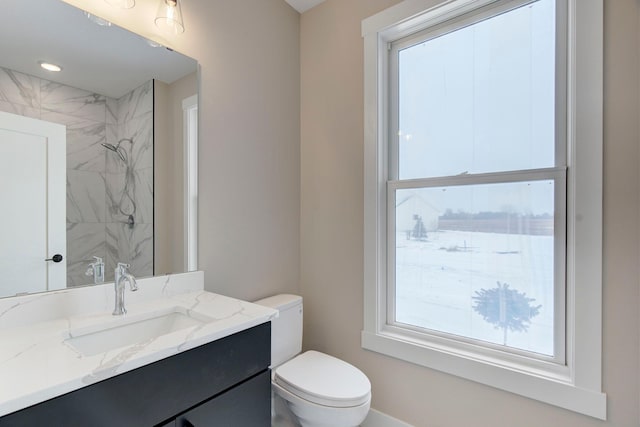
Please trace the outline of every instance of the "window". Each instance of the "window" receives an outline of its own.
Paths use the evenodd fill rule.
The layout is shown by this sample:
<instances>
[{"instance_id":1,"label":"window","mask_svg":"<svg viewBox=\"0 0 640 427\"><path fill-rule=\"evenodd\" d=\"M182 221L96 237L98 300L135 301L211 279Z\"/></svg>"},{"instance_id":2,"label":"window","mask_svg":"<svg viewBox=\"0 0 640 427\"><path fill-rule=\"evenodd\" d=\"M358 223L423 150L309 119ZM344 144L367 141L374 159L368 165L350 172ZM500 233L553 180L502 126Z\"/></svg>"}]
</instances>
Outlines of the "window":
<instances>
[{"instance_id":1,"label":"window","mask_svg":"<svg viewBox=\"0 0 640 427\"><path fill-rule=\"evenodd\" d=\"M592 333L600 330L601 250L602 3L598 1L554 0L458 0L427 8L428 1L406 1L363 21L365 52L365 327L362 337L363 347L600 418L606 415L606 398L600 386L600 338Z\"/></svg>"},{"instance_id":2,"label":"window","mask_svg":"<svg viewBox=\"0 0 640 427\"><path fill-rule=\"evenodd\" d=\"M556 138L555 122L564 119L564 109L555 109L556 77L556 65L555 0L542 0L507 10L494 9L489 17L473 15L477 22L460 21L393 42L390 55L391 78L390 165L388 184L388 324L422 330L426 334L452 335L475 342L491 343L528 352L528 356L564 362L564 314L565 156L555 154L566 152L564 134Z\"/></svg>"}]
</instances>

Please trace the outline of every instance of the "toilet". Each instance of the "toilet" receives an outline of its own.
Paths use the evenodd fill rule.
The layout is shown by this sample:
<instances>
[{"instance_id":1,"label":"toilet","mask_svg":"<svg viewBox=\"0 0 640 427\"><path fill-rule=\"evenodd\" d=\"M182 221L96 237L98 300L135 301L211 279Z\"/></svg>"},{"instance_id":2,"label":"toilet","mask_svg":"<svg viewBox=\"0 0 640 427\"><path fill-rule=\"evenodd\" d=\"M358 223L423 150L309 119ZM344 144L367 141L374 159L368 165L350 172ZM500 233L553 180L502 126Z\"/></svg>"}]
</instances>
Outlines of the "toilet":
<instances>
[{"instance_id":1,"label":"toilet","mask_svg":"<svg viewBox=\"0 0 640 427\"><path fill-rule=\"evenodd\" d=\"M279 317L272 320L271 341L272 397L272 426L331 427L357 427L364 421L369 411L371 398L371 384L367 377L357 368L339 359L317 351L307 351L301 354L303 308L301 296L282 294L259 300L254 303L279 310Z\"/></svg>"}]
</instances>

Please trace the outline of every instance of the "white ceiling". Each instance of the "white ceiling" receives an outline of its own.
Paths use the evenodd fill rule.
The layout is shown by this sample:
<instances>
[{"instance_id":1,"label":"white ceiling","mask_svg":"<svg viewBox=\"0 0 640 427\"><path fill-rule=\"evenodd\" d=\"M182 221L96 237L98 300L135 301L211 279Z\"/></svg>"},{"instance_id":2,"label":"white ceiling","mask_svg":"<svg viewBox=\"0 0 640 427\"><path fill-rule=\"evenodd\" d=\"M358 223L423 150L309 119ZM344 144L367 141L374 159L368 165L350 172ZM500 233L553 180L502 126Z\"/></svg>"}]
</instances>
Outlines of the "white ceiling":
<instances>
[{"instance_id":1,"label":"white ceiling","mask_svg":"<svg viewBox=\"0 0 640 427\"><path fill-rule=\"evenodd\" d=\"M303 13L321 3L326 0L285 0L289 4L300 13Z\"/></svg>"},{"instance_id":2,"label":"white ceiling","mask_svg":"<svg viewBox=\"0 0 640 427\"><path fill-rule=\"evenodd\" d=\"M2 24L0 28L0 66L108 96L118 98L143 83L153 78L169 83L195 71L197 67L197 61L163 47L152 48L144 39L117 26L101 27L88 20L83 11L61 1L43 0L2 0ZM37 63L41 60L52 62L62 66L63 72L52 73L42 70Z\"/></svg>"}]
</instances>

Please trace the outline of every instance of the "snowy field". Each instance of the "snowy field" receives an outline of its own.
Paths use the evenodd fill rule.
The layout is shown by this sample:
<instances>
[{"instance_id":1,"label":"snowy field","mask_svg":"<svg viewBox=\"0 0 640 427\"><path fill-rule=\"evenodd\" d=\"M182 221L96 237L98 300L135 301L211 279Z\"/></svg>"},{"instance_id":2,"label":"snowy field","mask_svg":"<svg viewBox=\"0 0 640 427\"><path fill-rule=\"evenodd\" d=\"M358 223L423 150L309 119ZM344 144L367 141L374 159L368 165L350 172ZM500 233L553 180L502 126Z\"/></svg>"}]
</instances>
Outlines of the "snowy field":
<instances>
[{"instance_id":1,"label":"snowy field","mask_svg":"<svg viewBox=\"0 0 640 427\"><path fill-rule=\"evenodd\" d=\"M397 233L396 250L397 269L396 284L396 317L399 322L503 345L503 331L494 327L473 310L473 295L481 289L495 288L498 282L507 283L511 289L526 293L527 297L536 299L531 304L535 306L542 305L539 314L531 319L531 323L527 332L507 332L507 346L548 355L553 355L553 236L542 236L456 231L429 231L426 241L407 240L405 233Z\"/></svg>"}]
</instances>

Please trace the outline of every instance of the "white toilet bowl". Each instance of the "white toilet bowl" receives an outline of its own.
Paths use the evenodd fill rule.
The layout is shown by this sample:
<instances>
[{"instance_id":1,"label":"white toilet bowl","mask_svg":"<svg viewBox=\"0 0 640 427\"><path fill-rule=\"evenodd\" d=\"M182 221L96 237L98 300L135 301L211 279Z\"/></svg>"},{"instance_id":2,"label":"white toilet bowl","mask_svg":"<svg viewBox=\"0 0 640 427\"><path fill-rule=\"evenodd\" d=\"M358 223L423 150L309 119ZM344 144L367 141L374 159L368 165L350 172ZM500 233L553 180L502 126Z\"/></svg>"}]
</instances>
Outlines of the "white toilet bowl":
<instances>
[{"instance_id":1,"label":"white toilet bowl","mask_svg":"<svg viewBox=\"0 0 640 427\"><path fill-rule=\"evenodd\" d=\"M302 298L294 295L276 295L254 303L274 308L279 310L279 318L272 320L272 361L273 425L278 427L292 425L306 427L357 427L363 422L369 411L371 399L371 385L369 380L359 369L337 358L315 351L310 351L300 354L302 343Z\"/></svg>"},{"instance_id":2,"label":"white toilet bowl","mask_svg":"<svg viewBox=\"0 0 640 427\"><path fill-rule=\"evenodd\" d=\"M370 408L371 396L369 379L360 371L344 361L316 351L307 351L275 369L272 382L272 388L275 394L285 401L288 409L294 414L301 427L357 427L366 417Z\"/></svg>"}]
</instances>

